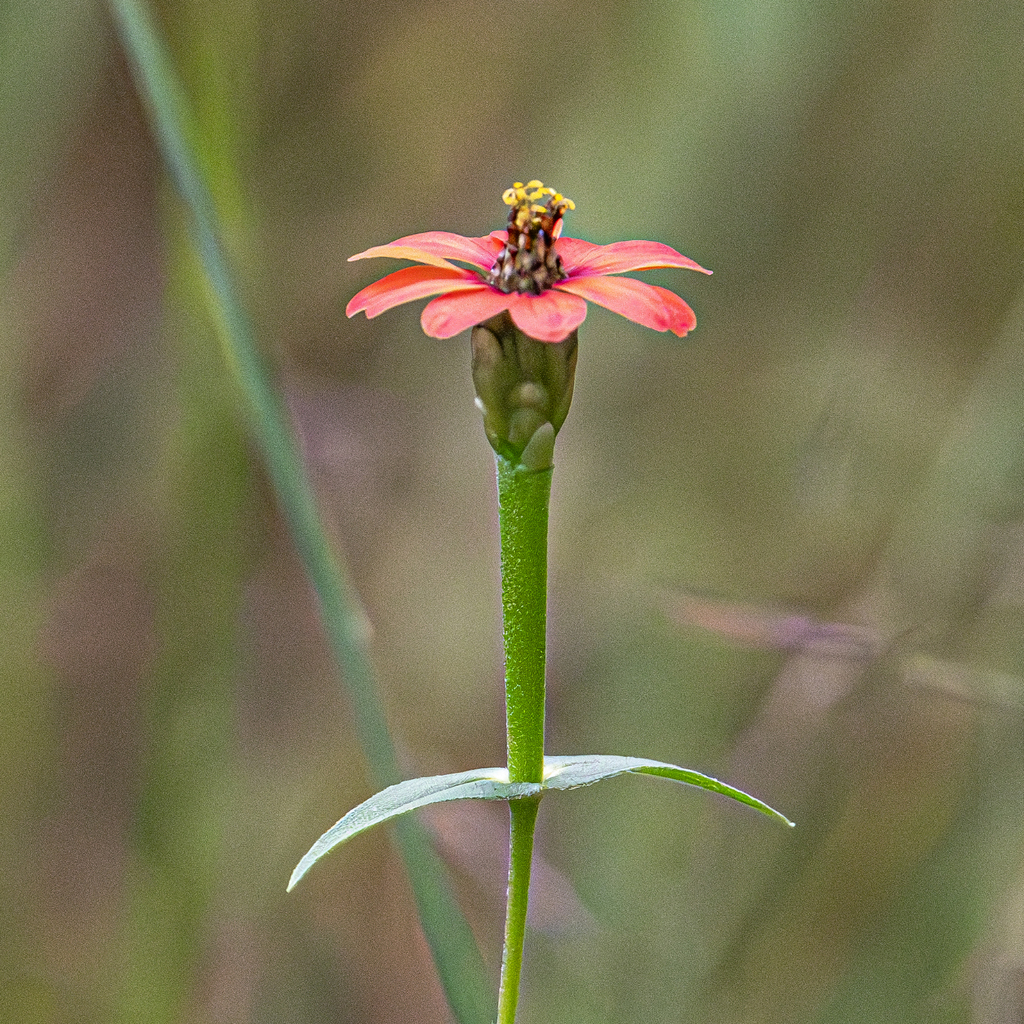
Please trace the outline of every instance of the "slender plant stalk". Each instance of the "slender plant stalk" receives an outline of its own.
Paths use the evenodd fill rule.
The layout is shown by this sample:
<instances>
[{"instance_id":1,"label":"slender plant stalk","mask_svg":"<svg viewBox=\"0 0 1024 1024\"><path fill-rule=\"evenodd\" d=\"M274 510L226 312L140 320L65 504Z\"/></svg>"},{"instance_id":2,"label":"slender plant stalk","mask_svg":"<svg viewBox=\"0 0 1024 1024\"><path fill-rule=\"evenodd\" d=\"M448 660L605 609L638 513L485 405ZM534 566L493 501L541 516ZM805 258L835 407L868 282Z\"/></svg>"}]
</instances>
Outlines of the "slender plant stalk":
<instances>
[{"instance_id":1,"label":"slender plant stalk","mask_svg":"<svg viewBox=\"0 0 1024 1024\"><path fill-rule=\"evenodd\" d=\"M248 316L239 301L223 245L221 227L211 189L191 141L191 111L166 48L142 0L109 0L109 6L145 103L168 170L191 215L192 238L209 283L213 310L228 360L246 401L250 422L296 547L317 595L327 637L354 705L357 731L374 781L381 787L397 782L401 777L364 639L364 618L342 564L331 549L280 400L261 357ZM414 891L420 918L450 1004L460 1024L490 1024L493 1002L478 949L465 920L451 894L444 869L423 829L412 818L396 822L397 838Z\"/></svg>"},{"instance_id":2,"label":"slender plant stalk","mask_svg":"<svg viewBox=\"0 0 1024 1024\"><path fill-rule=\"evenodd\" d=\"M541 783L543 779L545 696L547 556L548 515L552 469L531 470L496 455L501 543L502 596L504 627L508 760L509 782ZM499 995L498 1024L513 1024L518 1001L530 883L534 833L540 799L536 797L510 801L510 858L504 947Z\"/></svg>"},{"instance_id":3,"label":"slender plant stalk","mask_svg":"<svg viewBox=\"0 0 1024 1024\"><path fill-rule=\"evenodd\" d=\"M522 966L535 826L541 798L527 798L510 801L510 861L504 943L498 1009L498 1024L513 1024L516 1015Z\"/></svg>"},{"instance_id":4,"label":"slender plant stalk","mask_svg":"<svg viewBox=\"0 0 1024 1024\"><path fill-rule=\"evenodd\" d=\"M531 470L496 455L501 543L502 600L504 633L508 764L510 782L540 783L543 778L544 741L548 510L553 469Z\"/></svg>"}]
</instances>

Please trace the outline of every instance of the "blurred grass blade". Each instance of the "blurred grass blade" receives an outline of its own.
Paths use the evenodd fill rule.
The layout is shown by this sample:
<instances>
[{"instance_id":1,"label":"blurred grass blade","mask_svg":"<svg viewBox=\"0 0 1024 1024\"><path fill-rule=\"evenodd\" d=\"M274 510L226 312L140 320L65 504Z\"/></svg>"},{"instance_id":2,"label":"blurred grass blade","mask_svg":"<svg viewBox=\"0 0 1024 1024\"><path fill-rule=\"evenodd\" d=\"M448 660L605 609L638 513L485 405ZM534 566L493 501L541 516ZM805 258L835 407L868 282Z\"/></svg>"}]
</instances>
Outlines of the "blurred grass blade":
<instances>
[{"instance_id":1,"label":"blurred grass blade","mask_svg":"<svg viewBox=\"0 0 1024 1024\"><path fill-rule=\"evenodd\" d=\"M133 0L110 0L110 7L168 170L188 209L194 242L210 289L212 306L227 358L248 405L250 419L281 508L318 598L326 632L354 706L356 726L374 782L381 787L400 781L397 760L363 640L363 614L342 567L330 549L282 404L263 364L248 317L239 302L221 240L213 193L205 178L192 139L190 110L166 49L144 4ZM423 829L411 819L397 823L398 842L412 883L424 931L431 948L448 1000L460 1024L490 1024L494 1000L486 980L481 957L466 923L448 889L445 872Z\"/></svg>"}]
</instances>

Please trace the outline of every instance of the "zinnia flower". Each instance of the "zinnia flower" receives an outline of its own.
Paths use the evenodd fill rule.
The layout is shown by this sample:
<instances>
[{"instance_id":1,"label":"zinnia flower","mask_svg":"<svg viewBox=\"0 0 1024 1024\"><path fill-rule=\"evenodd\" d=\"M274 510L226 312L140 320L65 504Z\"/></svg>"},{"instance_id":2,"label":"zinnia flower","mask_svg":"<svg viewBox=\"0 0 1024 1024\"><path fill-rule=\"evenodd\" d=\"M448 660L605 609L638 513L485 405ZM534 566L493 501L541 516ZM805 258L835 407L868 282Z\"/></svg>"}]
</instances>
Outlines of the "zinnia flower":
<instances>
[{"instance_id":1,"label":"zinnia flower","mask_svg":"<svg viewBox=\"0 0 1024 1024\"><path fill-rule=\"evenodd\" d=\"M664 243L648 241L622 241L603 246L560 235L564 213L574 208L573 202L535 180L524 185L518 181L502 197L511 208L507 228L476 239L438 230L407 236L349 257L354 260L383 256L412 260L425 265L401 269L364 288L349 302L345 313L350 317L363 310L371 318L397 305L434 295L421 314L422 330L431 337L447 338L507 310L516 326L527 336L546 342L560 342L585 320L588 299L645 326L682 337L695 326L696 318L690 306L672 291L633 279L610 276L635 271L665 267L676 267L711 273ZM468 264L471 269L460 267L451 261Z\"/></svg>"}]
</instances>

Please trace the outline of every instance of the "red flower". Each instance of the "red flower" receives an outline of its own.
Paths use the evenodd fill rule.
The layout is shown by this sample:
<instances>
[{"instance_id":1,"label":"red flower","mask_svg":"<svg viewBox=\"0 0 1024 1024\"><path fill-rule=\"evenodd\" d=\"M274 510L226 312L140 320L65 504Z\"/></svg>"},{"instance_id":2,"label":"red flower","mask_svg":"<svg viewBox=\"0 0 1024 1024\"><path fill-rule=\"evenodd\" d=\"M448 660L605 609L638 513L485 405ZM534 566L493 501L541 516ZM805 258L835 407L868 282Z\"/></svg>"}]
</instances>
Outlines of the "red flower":
<instances>
[{"instance_id":1,"label":"red flower","mask_svg":"<svg viewBox=\"0 0 1024 1024\"><path fill-rule=\"evenodd\" d=\"M586 317L587 299L645 326L683 336L697 323L690 305L669 290L632 279L609 275L663 267L676 267L711 273L665 244L648 241L622 241L603 246L560 236L562 216L574 204L536 180L524 185L517 183L503 195L511 209L508 228L476 239L438 230L409 236L353 255L350 260L384 256L409 259L425 265L398 270L361 290L345 308L349 318L362 310L371 318L397 305L434 295L423 311L420 322L426 335L445 339L507 310L516 326L532 339L558 343L575 330ZM471 269L456 266L451 260L470 265Z\"/></svg>"}]
</instances>

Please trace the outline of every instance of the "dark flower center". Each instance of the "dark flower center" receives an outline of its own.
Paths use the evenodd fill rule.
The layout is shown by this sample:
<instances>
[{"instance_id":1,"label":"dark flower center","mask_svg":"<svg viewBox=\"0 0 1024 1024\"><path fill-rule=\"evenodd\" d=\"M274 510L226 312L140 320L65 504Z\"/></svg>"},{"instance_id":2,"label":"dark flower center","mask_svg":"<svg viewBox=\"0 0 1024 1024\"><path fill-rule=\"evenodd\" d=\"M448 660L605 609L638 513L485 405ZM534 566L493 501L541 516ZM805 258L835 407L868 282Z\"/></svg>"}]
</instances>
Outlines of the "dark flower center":
<instances>
[{"instance_id":1,"label":"dark flower center","mask_svg":"<svg viewBox=\"0 0 1024 1024\"><path fill-rule=\"evenodd\" d=\"M573 202L534 179L525 185L518 181L504 193L503 200L511 207L508 220L508 240L499 253L486 279L488 284L507 294L517 293L538 295L567 276L554 245L564 213L574 207Z\"/></svg>"}]
</instances>

